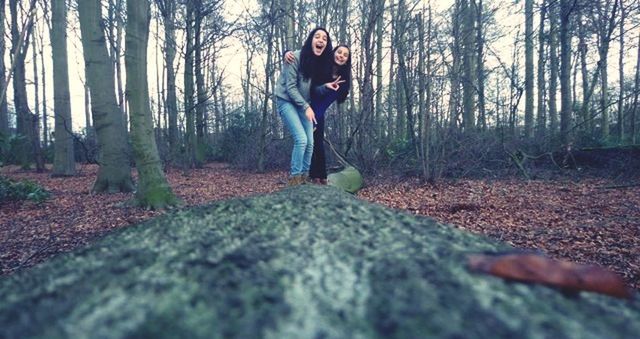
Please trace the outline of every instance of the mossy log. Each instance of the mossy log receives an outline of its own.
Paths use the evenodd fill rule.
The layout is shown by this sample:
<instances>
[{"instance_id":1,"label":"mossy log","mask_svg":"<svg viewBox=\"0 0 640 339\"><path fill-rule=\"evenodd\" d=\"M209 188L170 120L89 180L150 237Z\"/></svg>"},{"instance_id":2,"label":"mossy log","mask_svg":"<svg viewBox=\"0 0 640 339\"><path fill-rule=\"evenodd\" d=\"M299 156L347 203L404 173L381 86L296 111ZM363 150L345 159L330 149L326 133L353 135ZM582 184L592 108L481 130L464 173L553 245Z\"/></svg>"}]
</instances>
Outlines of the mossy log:
<instances>
[{"instance_id":1,"label":"mossy log","mask_svg":"<svg viewBox=\"0 0 640 339\"><path fill-rule=\"evenodd\" d=\"M508 246L436 222L361 201L344 192L329 186L301 185L269 195L230 200L181 211L114 232L88 247L60 256L33 268L0 278L0 338L121 338L125 337L182 338L587 338L635 338L640 332L640 301L627 301L586 292L570 297L548 287L507 282L496 277L474 274L465 269L467 254L508 251Z\"/></svg>"}]
</instances>

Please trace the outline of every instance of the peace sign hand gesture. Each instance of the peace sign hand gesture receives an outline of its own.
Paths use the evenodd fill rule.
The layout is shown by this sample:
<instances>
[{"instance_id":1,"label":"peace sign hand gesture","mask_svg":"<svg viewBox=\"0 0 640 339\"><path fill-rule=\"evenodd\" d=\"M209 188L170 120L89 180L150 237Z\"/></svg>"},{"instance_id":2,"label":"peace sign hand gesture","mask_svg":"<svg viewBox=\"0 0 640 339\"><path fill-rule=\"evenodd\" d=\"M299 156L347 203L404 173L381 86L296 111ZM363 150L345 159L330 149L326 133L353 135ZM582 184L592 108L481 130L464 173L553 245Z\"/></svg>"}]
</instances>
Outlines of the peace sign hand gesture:
<instances>
[{"instance_id":1,"label":"peace sign hand gesture","mask_svg":"<svg viewBox=\"0 0 640 339\"><path fill-rule=\"evenodd\" d=\"M340 84L345 82L347 80L340 80L341 76L338 76L337 79L332 82L329 82L325 84L326 87L331 89L335 91L338 91L340 87Z\"/></svg>"}]
</instances>

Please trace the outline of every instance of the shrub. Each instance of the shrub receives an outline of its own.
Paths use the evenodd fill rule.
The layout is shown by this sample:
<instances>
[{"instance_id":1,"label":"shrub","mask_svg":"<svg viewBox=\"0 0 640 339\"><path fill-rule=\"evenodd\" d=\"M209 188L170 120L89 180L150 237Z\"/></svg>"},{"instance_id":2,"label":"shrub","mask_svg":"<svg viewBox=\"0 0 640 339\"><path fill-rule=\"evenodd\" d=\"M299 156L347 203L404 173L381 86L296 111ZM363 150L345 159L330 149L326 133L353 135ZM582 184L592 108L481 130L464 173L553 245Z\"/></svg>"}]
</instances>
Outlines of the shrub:
<instances>
[{"instance_id":1,"label":"shrub","mask_svg":"<svg viewBox=\"0 0 640 339\"><path fill-rule=\"evenodd\" d=\"M49 198L50 193L41 186L36 183L29 181L15 181L3 176L0 176L0 204L11 201L16 201L29 200L40 203Z\"/></svg>"}]
</instances>

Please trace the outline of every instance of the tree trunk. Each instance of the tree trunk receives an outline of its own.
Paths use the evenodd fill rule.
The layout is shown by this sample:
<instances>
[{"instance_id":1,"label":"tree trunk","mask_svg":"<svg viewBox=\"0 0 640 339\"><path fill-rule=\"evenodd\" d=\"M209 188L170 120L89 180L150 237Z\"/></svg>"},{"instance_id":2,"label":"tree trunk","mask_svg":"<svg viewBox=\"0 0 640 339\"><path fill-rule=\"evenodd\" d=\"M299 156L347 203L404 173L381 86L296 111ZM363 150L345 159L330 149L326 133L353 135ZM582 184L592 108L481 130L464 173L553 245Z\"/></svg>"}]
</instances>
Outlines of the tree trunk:
<instances>
[{"instance_id":1,"label":"tree trunk","mask_svg":"<svg viewBox=\"0 0 640 339\"><path fill-rule=\"evenodd\" d=\"M533 138L534 96L533 86L534 82L534 63L533 56L534 52L533 37L533 0L525 0L525 138L529 139Z\"/></svg>"},{"instance_id":2,"label":"tree trunk","mask_svg":"<svg viewBox=\"0 0 640 339\"><path fill-rule=\"evenodd\" d=\"M571 114L572 110L571 93L571 46L570 23L570 19L573 8L572 6L573 2L568 0L561 0L560 27L560 38L561 60L560 78L561 86L561 109L560 124L561 142L566 146L571 140L569 134L571 126Z\"/></svg>"},{"instance_id":3,"label":"tree trunk","mask_svg":"<svg viewBox=\"0 0 640 339\"><path fill-rule=\"evenodd\" d=\"M139 182L133 203L141 207L156 209L177 204L178 201L167 182L163 172L154 136L152 116L150 107L147 72L147 51L149 34L150 14L150 6L148 0L140 0L138 1L127 1L127 25L125 41L125 59L127 96L130 107L131 135L135 161L139 176Z\"/></svg>"},{"instance_id":4,"label":"tree trunk","mask_svg":"<svg viewBox=\"0 0 640 339\"><path fill-rule=\"evenodd\" d=\"M265 94L259 122L258 139L257 170L260 172L264 172L266 167L266 156L267 122L269 114L269 104L272 100L270 90L272 77L271 77L273 61L273 44L268 43L265 70ZM268 27L268 34L265 38L266 42L274 39L277 22L270 21ZM276 5L275 0L271 0L268 11L271 17L275 15L276 9ZM288 35L289 38L292 35ZM286 39L290 42L290 39Z\"/></svg>"},{"instance_id":5,"label":"tree trunk","mask_svg":"<svg viewBox=\"0 0 640 339\"><path fill-rule=\"evenodd\" d=\"M41 48L39 52L41 64L42 88L42 112L43 134L43 144L46 149L49 145L50 141L49 134L50 134L48 122L49 118L48 116L47 97L46 65L44 55L44 48ZM48 6L47 2L43 2L43 10L46 16L48 14ZM40 37L40 45L44 47L44 32Z\"/></svg>"},{"instance_id":6,"label":"tree trunk","mask_svg":"<svg viewBox=\"0 0 640 339\"><path fill-rule=\"evenodd\" d=\"M196 132L197 138L196 151L197 163L201 165L204 161L204 147L206 132L206 126L205 115L207 95L205 87L204 72L203 73L204 64L202 55L204 46L202 35L203 10L202 5L202 0L196 0L196 12L194 20L194 39L195 43L194 48L194 55L195 59L194 69L196 84L196 96L197 100L196 109Z\"/></svg>"},{"instance_id":7,"label":"tree trunk","mask_svg":"<svg viewBox=\"0 0 640 339\"><path fill-rule=\"evenodd\" d=\"M549 23L550 21L549 36L550 72L549 87L549 127L551 136L554 137L558 130L558 120L557 97L558 78L560 61L558 57L558 39L559 7L557 2L549 1Z\"/></svg>"},{"instance_id":8,"label":"tree trunk","mask_svg":"<svg viewBox=\"0 0 640 339\"><path fill-rule=\"evenodd\" d=\"M485 89L485 80L484 57L484 47L485 43L484 40L483 5L483 0L473 0L476 8L476 23L477 27L476 32L477 56L477 62L476 67L478 87L477 89L478 93L479 126L484 132L487 128L486 106Z\"/></svg>"},{"instance_id":9,"label":"tree trunk","mask_svg":"<svg viewBox=\"0 0 640 339\"><path fill-rule=\"evenodd\" d=\"M454 15L452 27L453 42L451 48L452 60L452 64L449 76L451 80L449 102L449 114L450 128L453 130L457 125L459 113L460 93L459 95L461 72L461 56L462 52L460 34L460 26L462 15L461 4L463 0L456 0L455 3Z\"/></svg>"},{"instance_id":10,"label":"tree trunk","mask_svg":"<svg viewBox=\"0 0 640 339\"><path fill-rule=\"evenodd\" d=\"M8 112L8 108L7 104L6 95L2 95L2 99L0 101L0 136L8 137L10 132L9 127ZM6 75L7 72L4 60L6 47L4 38L0 38L0 74L1 78L0 85L0 93L6 93L8 83L5 83ZM5 0L0 0L0 24L0 37L5 37L5 25L4 23L6 18L5 5L6 5Z\"/></svg>"},{"instance_id":11,"label":"tree trunk","mask_svg":"<svg viewBox=\"0 0 640 339\"><path fill-rule=\"evenodd\" d=\"M53 63L54 96L55 128L55 148L53 170L53 176L72 176L76 174L72 130L68 71L67 42L66 30L67 24L67 13L66 0L54 0L52 4L52 22L50 34L51 40Z\"/></svg>"},{"instance_id":12,"label":"tree trunk","mask_svg":"<svg viewBox=\"0 0 640 339\"><path fill-rule=\"evenodd\" d=\"M578 47L580 55L582 90L582 102L583 106L588 107L589 105L589 85L587 65L587 56L586 29L584 25L581 13L579 11L577 17L578 27L579 43ZM587 110L581 112L581 118L584 124L583 130L588 133L592 132L592 120L589 115Z\"/></svg>"},{"instance_id":13,"label":"tree trunk","mask_svg":"<svg viewBox=\"0 0 640 339\"><path fill-rule=\"evenodd\" d=\"M186 5L187 6L186 21L186 41L185 60L184 83L186 130L185 137L187 168L195 168L197 165L196 153L197 138L196 140L195 121L194 88L193 72L194 64L193 22L194 16L194 10L192 1L188 1Z\"/></svg>"},{"instance_id":14,"label":"tree trunk","mask_svg":"<svg viewBox=\"0 0 640 339\"><path fill-rule=\"evenodd\" d=\"M387 126L389 127L393 126L393 122L394 118L393 113L393 108L398 106L393 104L397 101L397 97L394 90L395 76L394 69L395 65L395 55L396 49L394 45L395 44L391 44L389 54L390 54L388 91L387 100ZM395 26L396 24L394 19L395 17L395 9L394 0L390 0L390 10L391 14L390 16L392 19L390 23L391 27L391 35L390 40L395 42ZM387 136L387 143L391 142L394 137L394 128L386 128ZM394 103L394 98L396 99Z\"/></svg>"},{"instance_id":15,"label":"tree trunk","mask_svg":"<svg viewBox=\"0 0 640 339\"><path fill-rule=\"evenodd\" d=\"M546 17L547 5L546 0L543 1L540 7L540 21L538 37L539 50L538 57L538 68L537 79L538 85L537 116L536 133L538 141L542 141L546 132L546 115L545 94L546 90L545 75L545 34L544 30Z\"/></svg>"},{"instance_id":16,"label":"tree trunk","mask_svg":"<svg viewBox=\"0 0 640 339\"><path fill-rule=\"evenodd\" d=\"M178 126L178 115L176 85L176 77L174 63L176 53L175 20L175 1L165 1L162 14L164 21L164 46L166 69L167 92L165 105L168 117L168 133L170 153L170 162L177 164L180 145Z\"/></svg>"},{"instance_id":17,"label":"tree trunk","mask_svg":"<svg viewBox=\"0 0 640 339\"><path fill-rule=\"evenodd\" d=\"M621 12L620 23L620 31L619 44L620 42L619 60L618 64L619 68L619 95L618 99L617 122L617 128L616 133L618 142L622 144L624 137L624 31L624 24L626 17L626 13L625 8L623 3L620 7Z\"/></svg>"},{"instance_id":18,"label":"tree trunk","mask_svg":"<svg viewBox=\"0 0 640 339\"><path fill-rule=\"evenodd\" d=\"M633 106L631 111L630 124L630 128L631 144L635 144L637 139L638 130L637 127L638 105L638 101L640 93L640 34L638 37L637 60L635 76L634 87L634 95Z\"/></svg>"},{"instance_id":19,"label":"tree trunk","mask_svg":"<svg viewBox=\"0 0 640 339\"><path fill-rule=\"evenodd\" d=\"M13 76L14 104L14 108L16 112L17 134L24 136L24 140L19 142L16 150L18 163L23 167L27 167L36 160L36 140L40 140L36 133L37 118L30 110L28 104L26 87L25 62L26 54L28 50L30 36L33 28L31 19L21 28L25 30L23 36L19 27L18 12L18 0L10 0L9 4L11 15L11 35L12 47L11 54L14 59ZM36 1L32 1L28 16L32 14L32 10Z\"/></svg>"},{"instance_id":20,"label":"tree trunk","mask_svg":"<svg viewBox=\"0 0 640 339\"><path fill-rule=\"evenodd\" d=\"M474 21L473 8L470 3L470 0L462 0L462 18L461 29L463 49L462 59L464 79L462 83L463 89L463 129L466 134L472 132L475 126L475 114L476 72L474 72L475 66L475 45L473 30L474 32Z\"/></svg>"},{"instance_id":21,"label":"tree trunk","mask_svg":"<svg viewBox=\"0 0 640 339\"><path fill-rule=\"evenodd\" d=\"M96 192L129 192L134 189L129 162L129 152L124 118L116 100L115 92L114 71L107 50L105 35L100 23L102 19L100 0L84 0L78 2L78 8L87 82L90 89L92 118L100 149L99 160L100 166L97 178L92 190Z\"/></svg>"},{"instance_id":22,"label":"tree trunk","mask_svg":"<svg viewBox=\"0 0 640 339\"><path fill-rule=\"evenodd\" d=\"M385 0L377 1L379 7L376 11L379 13L376 24L376 80L375 103L375 108L374 125L376 133L374 134L379 141L383 135L382 118L383 106L382 102L383 86L383 37L384 31L384 8Z\"/></svg>"}]
</instances>

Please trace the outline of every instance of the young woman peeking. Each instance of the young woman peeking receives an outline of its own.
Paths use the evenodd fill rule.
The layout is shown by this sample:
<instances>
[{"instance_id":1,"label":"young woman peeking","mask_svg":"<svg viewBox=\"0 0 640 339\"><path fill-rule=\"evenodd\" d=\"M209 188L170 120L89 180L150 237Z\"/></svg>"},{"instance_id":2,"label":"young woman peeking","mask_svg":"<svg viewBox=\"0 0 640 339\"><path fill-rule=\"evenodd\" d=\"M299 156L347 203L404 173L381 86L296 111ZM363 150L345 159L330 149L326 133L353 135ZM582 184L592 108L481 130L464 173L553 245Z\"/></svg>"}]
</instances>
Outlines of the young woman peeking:
<instances>
[{"instance_id":1,"label":"young woman peeking","mask_svg":"<svg viewBox=\"0 0 640 339\"><path fill-rule=\"evenodd\" d=\"M312 81L311 100L311 107L315 115L316 122L313 134L313 153L310 166L309 176L312 182L319 184L327 184L326 156L325 158L324 140L325 114L330 105L335 101L342 103L346 100L351 86L351 52L348 46L344 45L339 45L332 52L332 57L328 65L324 65L319 75ZM285 53L285 59L286 63L295 64L295 54L289 51Z\"/></svg>"}]
</instances>

